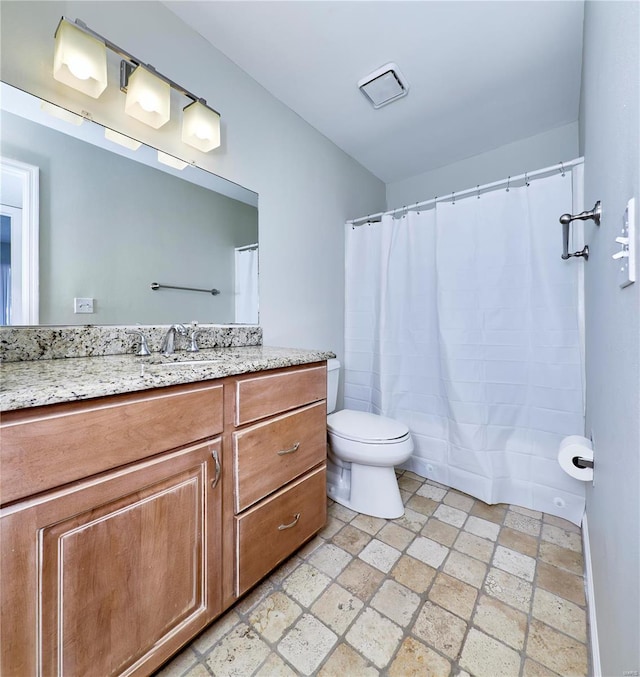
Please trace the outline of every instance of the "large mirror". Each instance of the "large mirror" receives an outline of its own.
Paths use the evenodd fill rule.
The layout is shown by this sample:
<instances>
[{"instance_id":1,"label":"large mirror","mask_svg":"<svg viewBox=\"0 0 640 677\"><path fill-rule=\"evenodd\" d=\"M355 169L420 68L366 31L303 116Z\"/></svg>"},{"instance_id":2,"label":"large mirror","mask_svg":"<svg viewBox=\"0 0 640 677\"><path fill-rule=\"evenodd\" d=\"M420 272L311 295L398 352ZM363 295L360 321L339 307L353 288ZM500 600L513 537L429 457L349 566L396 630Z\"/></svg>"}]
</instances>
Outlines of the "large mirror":
<instances>
[{"instance_id":1,"label":"large mirror","mask_svg":"<svg viewBox=\"0 0 640 677\"><path fill-rule=\"evenodd\" d=\"M1 115L2 201L1 211L2 255L2 324L76 325L97 324L162 324L193 321L221 324L258 322L257 295L258 225L257 194L189 164L181 170L159 163L157 151L143 145L134 151L106 138L102 126L75 116L65 120L51 114L57 110L34 97L1 82ZM38 246L38 255L30 249Z\"/></svg>"}]
</instances>

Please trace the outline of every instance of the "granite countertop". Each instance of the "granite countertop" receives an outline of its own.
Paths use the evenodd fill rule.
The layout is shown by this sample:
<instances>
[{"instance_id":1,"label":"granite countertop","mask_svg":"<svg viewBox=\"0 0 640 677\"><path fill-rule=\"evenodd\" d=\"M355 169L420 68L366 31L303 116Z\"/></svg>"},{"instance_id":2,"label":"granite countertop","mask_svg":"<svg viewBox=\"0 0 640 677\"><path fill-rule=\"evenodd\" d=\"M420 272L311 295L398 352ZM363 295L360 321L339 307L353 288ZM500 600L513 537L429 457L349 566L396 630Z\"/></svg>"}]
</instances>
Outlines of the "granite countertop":
<instances>
[{"instance_id":1,"label":"granite countertop","mask_svg":"<svg viewBox=\"0 0 640 677\"><path fill-rule=\"evenodd\" d=\"M227 376L311 363L335 357L333 352L259 346L204 349L197 353L180 352L166 358L155 352L149 357L138 357L133 354L10 362L1 365L0 411L4 411L79 400L220 378Z\"/></svg>"}]
</instances>

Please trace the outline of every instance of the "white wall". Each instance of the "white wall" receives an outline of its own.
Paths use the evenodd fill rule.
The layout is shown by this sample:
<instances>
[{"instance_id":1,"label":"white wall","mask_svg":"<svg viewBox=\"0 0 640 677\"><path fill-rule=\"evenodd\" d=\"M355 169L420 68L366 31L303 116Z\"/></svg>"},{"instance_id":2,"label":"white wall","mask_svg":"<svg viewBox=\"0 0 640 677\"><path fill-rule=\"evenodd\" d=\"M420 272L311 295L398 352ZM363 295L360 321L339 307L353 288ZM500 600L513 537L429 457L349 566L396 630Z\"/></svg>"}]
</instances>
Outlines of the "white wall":
<instances>
[{"instance_id":1,"label":"white wall","mask_svg":"<svg viewBox=\"0 0 640 677\"><path fill-rule=\"evenodd\" d=\"M593 434L595 454L594 486L587 489L587 508L602 674L606 676L636 674L640 665L640 281L625 289L618 288L615 263L610 256L620 248L613 242L620 229L622 216L627 200L633 196L640 201L639 103L640 99L640 4L636 2L588 2L585 8L582 105L580 118L585 162L585 198L588 208L601 199L603 212L601 225L586 228L591 257L586 265L587 432Z\"/></svg>"},{"instance_id":2,"label":"white wall","mask_svg":"<svg viewBox=\"0 0 640 677\"><path fill-rule=\"evenodd\" d=\"M86 109L96 119L186 160L196 160L201 166L259 193L260 267L260 318L265 344L327 349L342 353L344 302L344 220L384 208L384 184L293 113L158 2L1 2L2 23L1 72L2 80L78 112ZM89 26L203 98L222 113L223 144L220 150L204 155L181 144L176 121L157 131L136 122L122 113L123 96L114 85L98 100L88 99L52 79L53 32L61 15L84 20ZM118 61L109 66L113 82ZM177 113L181 102L173 102Z\"/></svg>"},{"instance_id":3,"label":"white wall","mask_svg":"<svg viewBox=\"0 0 640 677\"><path fill-rule=\"evenodd\" d=\"M578 157L578 121L520 140L440 168L399 181L387 184L386 191L387 210L412 204L473 187L549 166Z\"/></svg>"}]
</instances>

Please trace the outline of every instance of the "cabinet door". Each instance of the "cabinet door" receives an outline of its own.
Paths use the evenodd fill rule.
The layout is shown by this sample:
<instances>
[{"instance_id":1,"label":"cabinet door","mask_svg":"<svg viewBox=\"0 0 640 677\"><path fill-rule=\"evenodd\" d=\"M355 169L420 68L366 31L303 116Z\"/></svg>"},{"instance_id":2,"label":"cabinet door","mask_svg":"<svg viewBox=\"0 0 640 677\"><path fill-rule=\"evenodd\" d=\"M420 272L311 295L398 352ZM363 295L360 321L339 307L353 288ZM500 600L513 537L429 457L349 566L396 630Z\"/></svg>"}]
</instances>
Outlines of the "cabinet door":
<instances>
[{"instance_id":1,"label":"cabinet door","mask_svg":"<svg viewBox=\"0 0 640 677\"><path fill-rule=\"evenodd\" d=\"M3 642L2 675L90 675L149 674L220 612L220 488L214 487L220 442L216 440L171 453L2 510L1 516L3 571L1 586Z\"/></svg>"}]
</instances>

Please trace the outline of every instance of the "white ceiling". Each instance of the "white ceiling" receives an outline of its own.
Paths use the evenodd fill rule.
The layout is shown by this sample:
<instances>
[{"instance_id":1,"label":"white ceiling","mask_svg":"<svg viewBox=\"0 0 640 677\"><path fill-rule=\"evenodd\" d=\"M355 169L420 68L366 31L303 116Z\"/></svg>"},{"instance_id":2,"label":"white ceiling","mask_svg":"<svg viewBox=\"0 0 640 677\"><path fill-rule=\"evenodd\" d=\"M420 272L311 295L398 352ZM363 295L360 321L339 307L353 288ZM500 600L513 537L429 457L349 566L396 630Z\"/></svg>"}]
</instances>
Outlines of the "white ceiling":
<instances>
[{"instance_id":1,"label":"white ceiling","mask_svg":"<svg viewBox=\"0 0 640 677\"><path fill-rule=\"evenodd\" d=\"M420 0L410 1L196 0L178 2L169 0L164 4L281 101L387 184L577 120L578 116L581 69L583 3L579 0L494 1ZM409 95L375 111L356 87L358 80L389 61L395 62L409 83Z\"/></svg>"}]
</instances>

